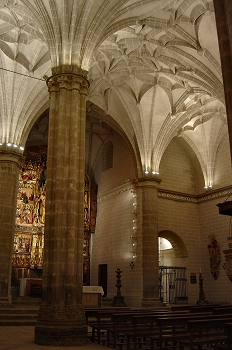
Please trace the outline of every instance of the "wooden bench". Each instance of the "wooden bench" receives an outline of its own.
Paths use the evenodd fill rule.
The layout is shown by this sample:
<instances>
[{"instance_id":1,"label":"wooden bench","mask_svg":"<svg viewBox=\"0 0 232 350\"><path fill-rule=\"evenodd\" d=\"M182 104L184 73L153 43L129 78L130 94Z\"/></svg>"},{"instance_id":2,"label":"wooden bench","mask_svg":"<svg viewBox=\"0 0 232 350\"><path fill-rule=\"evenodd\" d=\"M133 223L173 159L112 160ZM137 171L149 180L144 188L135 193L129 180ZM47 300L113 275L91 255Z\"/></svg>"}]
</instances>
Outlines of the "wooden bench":
<instances>
[{"instance_id":1,"label":"wooden bench","mask_svg":"<svg viewBox=\"0 0 232 350\"><path fill-rule=\"evenodd\" d=\"M125 333L127 340L127 349L130 349L132 345L134 350L138 348L143 343L147 343L149 339L153 338L153 347L155 343L159 343L160 329L161 325L158 326L157 323L158 319L163 320L161 319L169 320L176 319L178 324L183 316L187 321L191 317L197 317L189 313L188 315L186 312L182 313L176 312L169 312L167 313L159 314L159 313L147 315L137 315L132 317L132 326L133 326L132 330L126 330ZM172 325L168 324L165 329L163 327L163 333L169 333L173 331ZM206 313L201 313L198 317L206 316ZM177 328L177 323L176 326Z\"/></svg>"},{"instance_id":2,"label":"wooden bench","mask_svg":"<svg viewBox=\"0 0 232 350\"><path fill-rule=\"evenodd\" d=\"M187 330L189 333L189 339L179 339L179 350L183 350L186 347L191 350L193 350L196 346L200 347L205 346L213 346L219 344L226 344L227 342L228 336L225 334L224 329L226 323L232 321L232 316L228 317L217 317L216 318L214 314L213 317L207 319L191 320L187 321Z\"/></svg>"},{"instance_id":3,"label":"wooden bench","mask_svg":"<svg viewBox=\"0 0 232 350\"><path fill-rule=\"evenodd\" d=\"M129 308L120 308L116 307L118 308L108 309L102 309L97 311L96 316L96 321L92 322L88 322L87 325L92 328L92 333L91 338L92 342L95 342L97 335L97 343L99 343L99 345L101 341L105 344L107 340L107 329L114 326L114 322L112 318L113 314L116 313L125 313L138 312L137 310L133 311Z\"/></svg>"},{"instance_id":4,"label":"wooden bench","mask_svg":"<svg viewBox=\"0 0 232 350\"><path fill-rule=\"evenodd\" d=\"M229 306L225 307L218 307L213 310L213 314L217 315L222 314L228 314L228 313L232 314L232 306Z\"/></svg>"},{"instance_id":5,"label":"wooden bench","mask_svg":"<svg viewBox=\"0 0 232 350\"><path fill-rule=\"evenodd\" d=\"M106 338L106 326L112 324L111 317L112 317L112 313L116 311L110 310L102 310L96 313L96 322L90 323L87 324L92 328L92 334L91 338L92 342L95 342L97 336L97 343L100 344L101 336L102 336L103 343L105 346ZM103 341L103 337L104 335L104 339ZM120 311L121 310L117 311L120 312Z\"/></svg>"},{"instance_id":6,"label":"wooden bench","mask_svg":"<svg viewBox=\"0 0 232 350\"><path fill-rule=\"evenodd\" d=\"M228 323L226 322L224 326L224 329L227 336L227 342L225 344L219 345L215 345L214 348L216 350L231 350L232 348L232 322L228 322Z\"/></svg>"},{"instance_id":7,"label":"wooden bench","mask_svg":"<svg viewBox=\"0 0 232 350\"><path fill-rule=\"evenodd\" d=\"M190 308L190 312L196 313L201 312L205 312L209 311L214 312L212 311L216 308L227 308L232 305L228 304L202 304L204 305L199 305L191 306Z\"/></svg>"},{"instance_id":8,"label":"wooden bench","mask_svg":"<svg viewBox=\"0 0 232 350\"><path fill-rule=\"evenodd\" d=\"M187 338L188 340L190 334L187 330L187 324L189 320L199 320L203 318L208 318L208 319L212 318L212 313L204 313L194 314L188 313L190 314L186 314L175 316L177 315L158 317L156 321L156 326L158 330L158 334L152 335L150 337L150 350L154 349L154 343L160 349L164 349L167 345L173 346L178 343L179 340Z\"/></svg>"},{"instance_id":9,"label":"wooden bench","mask_svg":"<svg viewBox=\"0 0 232 350\"><path fill-rule=\"evenodd\" d=\"M132 312L130 311L126 313L114 314L112 316L113 325L108 327L107 328L107 346L110 346L111 338L113 341L113 347L119 346L122 344L122 340L124 341L126 337L128 344L129 335L133 335L136 343L138 339L137 334L138 328L144 337L148 327L150 330L155 322L156 317L169 313L168 310L161 310L157 311L147 310L135 310ZM121 343L116 343L116 339L120 339L118 338L121 337ZM138 324L136 321L137 319L144 320Z\"/></svg>"},{"instance_id":10,"label":"wooden bench","mask_svg":"<svg viewBox=\"0 0 232 350\"><path fill-rule=\"evenodd\" d=\"M85 310L85 315L87 324L89 321L90 323L89 319L91 318L96 322L97 317L97 313L103 311L108 311L117 312L117 308L113 307L106 307L102 308L96 307L86 307ZM128 307L120 307L119 310L129 311L132 308Z\"/></svg>"}]
</instances>

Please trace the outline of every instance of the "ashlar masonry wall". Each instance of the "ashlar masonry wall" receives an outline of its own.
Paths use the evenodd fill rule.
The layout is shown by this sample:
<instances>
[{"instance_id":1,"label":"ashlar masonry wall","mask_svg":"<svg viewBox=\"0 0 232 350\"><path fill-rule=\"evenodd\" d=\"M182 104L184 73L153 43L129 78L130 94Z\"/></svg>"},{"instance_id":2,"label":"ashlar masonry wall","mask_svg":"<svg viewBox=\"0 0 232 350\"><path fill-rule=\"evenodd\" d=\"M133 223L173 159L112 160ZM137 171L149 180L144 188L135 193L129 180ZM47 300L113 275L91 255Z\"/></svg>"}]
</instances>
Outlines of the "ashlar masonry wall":
<instances>
[{"instance_id":1,"label":"ashlar masonry wall","mask_svg":"<svg viewBox=\"0 0 232 350\"><path fill-rule=\"evenodd\" d=\"M182 259L182 263L186 266L188 285L188 293L189 303L195 303L199 297L199 289L198 280L200 269L204 280L204 284L205 298L211 302L232 301L231 296L231 283L226 276L224 264L225 260L223 250L228 248L227 239L230 223L230 217L219 214L217 204L227 199L226 193L231 191L225 189L231 187L232 183L232 178L229 146L226 140L220 148L217 155L215 167L215 183L212 191L207 192L203 188L201 193L197 193L196 200L190 195L194 193L194 175L196 171L186 155L176 142L170 144L163 157L161 165L161 176L164 180L161 184L163 189L180 193L186 193L186 197L179 195L162 195L159 199L159 231L166 230L172 231L182 239L187 249L188 254L187 258ZM208 245L210 241L209 235L214 235L218 243L220 251L221 259L219 266L219 276L216 281L210 272L210 266ZM190 274L195 273L197 277L197 284L190 284ZM180 263L180 259L173 259L173 265ZM196 184L195 189L199 188L199 184ZM175 168L175 172L170 170ZM189 174L190 178L186 175Z\"/></svg>"},{"instance_id":2,"label":"ashlar masonry wall","mask_svg":"<svg viewBox=\"0 0 232 350\"><path fill-rule=\"evenodd\" d=\"M158 192L158 229L161 236L164 231L171 232L172 236L181 242L185 249L184 256L177 255L172 262L174 266L186 266L186 272L188 296L188 302L195 304L199 298L199 290L198 277L201 269L204 280L205 297L210 301L231 301L231 284L228 279L223 268L224 259L223 250L227 248L227 237L230 218L218 214L217 203L226 199L226 195L222 193L217 196L221 188L232 187L232 180L230 154L227 142L218 149L217 161L215 165L215 186L216 192L212 191L213 196L204 189L203 175L199 171L199 163L185 152L179 143L173 140L164 153L160 166L160 176L162 180ZM96 181L98 185L98 201L96 231L92 236L91 267L91 285L98 285L98 264L107 264L108 270L108 291L107 298L112 299L116 294L116 269L120 268L122 272L122 287L121 291L128 305L140 306L142 295L142 234L140 216L136 216L137 224L137 258L134 269L130 265L132 258L132 242L130 237L134 234L133 229L133 180L136 175L135 164L132 151L118 134L114 133L111 139L113 143L114 152L113 167L103 172L101 168L101 161L99 160L94 171ZM215 281L210 272L208 246L209 234L214 234L220 247L221 258L219 278ZM192 273L196 274L197 284L190 284L190 277Z\"/></svg>"},{"instance_id":3,"label":"ashlar masonry wall","mask_svg":"<svg viewBox=\"0 0 232 350\"><path fill-rule=\"evenodd\" d=\"M132 181L136 175L133 156L131 151L123 140L118 134L115 133L111 139L113 143L113 167L103 172L101 168L101 161L99 161L97 170L95 168L96 179L98 186L98 196L97 213L96 230L92 237L91 266L91 284L94 285L98 284L98 268L99 264L107 264L108 274L108 288L107 299L112 299L117 294L115 269L119 268L122 270L121 279L122 285L121 292L127 305L135 305L140 306L142 294L141 245L140 238L136 247L138 258L135 264L135 268L131 268L132 256L132 241L131 237L134 233L133 228L134 225L133 220L135 217L133 213L134 209L133 186Z\"/></svg>"}]
</instances>

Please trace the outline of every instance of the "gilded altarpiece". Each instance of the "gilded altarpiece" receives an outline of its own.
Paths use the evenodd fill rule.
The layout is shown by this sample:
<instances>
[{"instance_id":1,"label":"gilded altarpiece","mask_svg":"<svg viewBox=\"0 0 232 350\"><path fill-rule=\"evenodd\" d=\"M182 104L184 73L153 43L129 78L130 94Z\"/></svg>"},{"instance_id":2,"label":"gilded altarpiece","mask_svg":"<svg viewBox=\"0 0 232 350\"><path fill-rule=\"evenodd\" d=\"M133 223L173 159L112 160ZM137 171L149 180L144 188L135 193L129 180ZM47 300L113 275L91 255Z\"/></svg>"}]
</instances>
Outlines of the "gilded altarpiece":
<instances>
[{"instance_id":1,"label":"gilded altarpiece","mask_svg":"<svg viewBox=\"0 0 232 350\"><path fill-rule=\"evenodd\" d=\"M43 263L44 232L45 216L46 180L46 149L36 152L27 152L25 155L25 161L20 173L17 201L16 226L14 237L12 264L12 286L17 285L20 278L41 278L42 275ZM92 185L87 174L85 176L84 198L83 257L83 285L90 285L90 251L91 233L95 233L97 188Z\"/></svg>"}]
</instances>

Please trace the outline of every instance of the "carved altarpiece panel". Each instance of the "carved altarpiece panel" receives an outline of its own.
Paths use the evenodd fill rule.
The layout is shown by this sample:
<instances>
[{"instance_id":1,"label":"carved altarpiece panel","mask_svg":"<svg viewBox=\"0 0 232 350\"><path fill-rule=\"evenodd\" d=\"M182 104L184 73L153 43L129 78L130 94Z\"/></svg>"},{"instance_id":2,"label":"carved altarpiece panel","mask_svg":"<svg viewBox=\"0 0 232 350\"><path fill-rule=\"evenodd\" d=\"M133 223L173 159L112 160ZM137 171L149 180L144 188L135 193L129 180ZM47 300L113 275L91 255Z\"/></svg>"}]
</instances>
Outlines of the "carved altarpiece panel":
<instances>
[{"instance_id":1,"label":"carved altarpiece panel","mask_svg":"<svg viewBox=\"0 0 232 350\"><path fill-rule=\"evenodd\" d=\"M25 153L25 160L20 172L18 193L17 200L16 225L14 237L14 241L12 261L12 285L16 285L19 278L24 278L41 277L43 266L44 232L45 216L46 180L46 159L47 149L43 148L38 152L33 152L29 151ZM90 249L91 233L94 233L96 220L97 187L92 186L87 174L85 176L84 201L84 213L83 236L83 285L90 285Z\"/></svg>"}]
</instances>

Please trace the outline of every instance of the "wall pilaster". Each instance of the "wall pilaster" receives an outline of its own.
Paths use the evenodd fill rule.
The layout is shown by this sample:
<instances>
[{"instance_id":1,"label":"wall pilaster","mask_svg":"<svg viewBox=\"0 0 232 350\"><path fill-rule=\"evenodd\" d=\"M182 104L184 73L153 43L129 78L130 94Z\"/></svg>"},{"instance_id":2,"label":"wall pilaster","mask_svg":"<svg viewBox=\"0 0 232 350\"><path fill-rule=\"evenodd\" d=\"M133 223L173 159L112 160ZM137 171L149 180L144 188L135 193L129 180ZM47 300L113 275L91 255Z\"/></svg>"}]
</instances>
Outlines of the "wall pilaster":
<instances>
[{"instance_id":1,"label":"wall pilaster","mask_svg":"<svg viewBox=\"0 0 232 350\"><path fill-rule=\"evenodd\" d=\"M143 293L142 306L156 306L160 304L159 295L159 270L158 247L158 211L157 198L158 186L161 180L160 179L145 177L147 178L139 179L137 184L138 202L139 200L138 207L140 211L142 233L143 245Z\"/></svg>"}]
</instances>

